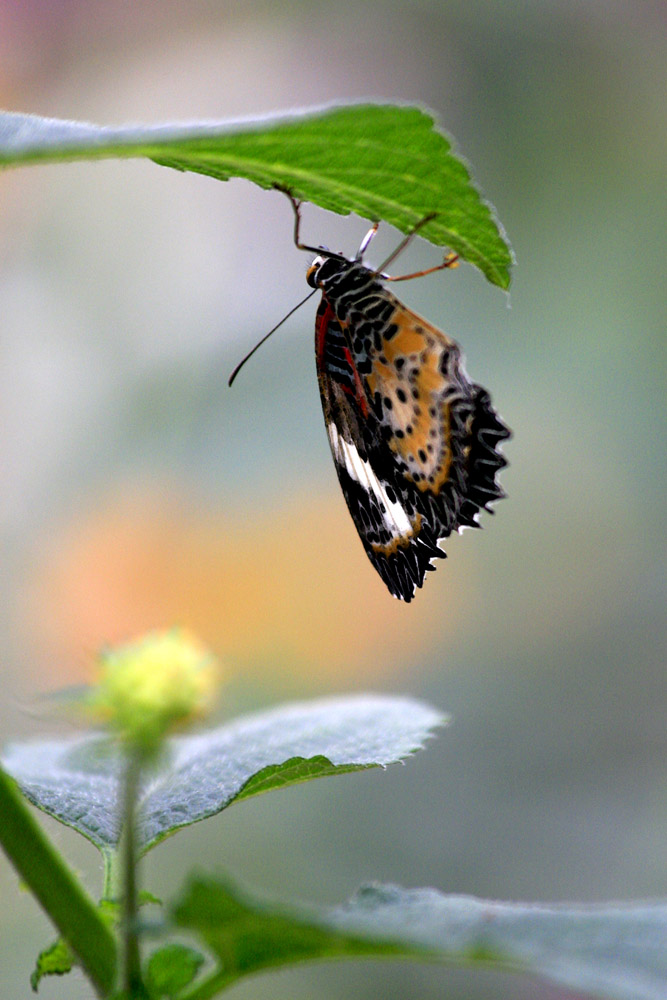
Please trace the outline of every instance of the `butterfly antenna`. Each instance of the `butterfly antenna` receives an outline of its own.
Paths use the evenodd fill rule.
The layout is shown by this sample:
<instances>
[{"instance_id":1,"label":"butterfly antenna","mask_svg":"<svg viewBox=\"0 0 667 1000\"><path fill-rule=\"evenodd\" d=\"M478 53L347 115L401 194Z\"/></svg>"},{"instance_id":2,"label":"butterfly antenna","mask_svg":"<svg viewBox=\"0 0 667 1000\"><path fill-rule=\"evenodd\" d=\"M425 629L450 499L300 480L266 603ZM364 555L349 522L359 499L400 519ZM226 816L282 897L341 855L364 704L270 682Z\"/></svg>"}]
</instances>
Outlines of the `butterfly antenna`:
<instances>
[{"instance_id":1,"label":"butterfly antenna","mask_svg":"<svg viewBox=\"0 0 667 1000\"><path fill-rule=\"evenodd\" d=\"M315 289L310 292L294 307L265 335L260 340L240 362L235 368L229 378L228 383L228 387L232 385L236 377L243 366L276 330L280 328L299 308L313 296L318 289Z\"/></svg>"}]
</instances>

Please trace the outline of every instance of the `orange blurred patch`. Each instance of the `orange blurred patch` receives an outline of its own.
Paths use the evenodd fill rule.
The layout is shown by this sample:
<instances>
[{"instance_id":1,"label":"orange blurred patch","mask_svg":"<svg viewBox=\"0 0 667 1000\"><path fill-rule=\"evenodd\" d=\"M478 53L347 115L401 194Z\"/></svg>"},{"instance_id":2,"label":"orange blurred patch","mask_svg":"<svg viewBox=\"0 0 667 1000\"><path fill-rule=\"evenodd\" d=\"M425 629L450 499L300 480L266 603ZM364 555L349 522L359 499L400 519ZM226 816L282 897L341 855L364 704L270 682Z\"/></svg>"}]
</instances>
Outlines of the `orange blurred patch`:
<instances>
[{"instance_id":1,"label":"orange blurred patch","mask_svg":"<svg viewBox=\"0 0 667 1000\"><path fill-rule=\"evenodd\" d=\"M410 664L448 629L458 633L466 626L460 615L467 598L450 578L444 610L442 593L431 580L409 607L391 597L367 560L342 501L335 493L309 495L307 507L295 496L271 511L249 507L226 512L203 508L191 499L164 500L166 491L135 493L127 489L121 498L115 498L94 510L86 522L71 525L51 542L50 550L40 554L39 572L29 595L30 619L40 625L51 663L57 664L57 683L63 683L62 665L81 666L82 654L91 654L105 644L126 640L147 630L176 624L190 628L226 661L296 672L359 679L395 673L409 655Z\"/></svg>"}]
</instances>

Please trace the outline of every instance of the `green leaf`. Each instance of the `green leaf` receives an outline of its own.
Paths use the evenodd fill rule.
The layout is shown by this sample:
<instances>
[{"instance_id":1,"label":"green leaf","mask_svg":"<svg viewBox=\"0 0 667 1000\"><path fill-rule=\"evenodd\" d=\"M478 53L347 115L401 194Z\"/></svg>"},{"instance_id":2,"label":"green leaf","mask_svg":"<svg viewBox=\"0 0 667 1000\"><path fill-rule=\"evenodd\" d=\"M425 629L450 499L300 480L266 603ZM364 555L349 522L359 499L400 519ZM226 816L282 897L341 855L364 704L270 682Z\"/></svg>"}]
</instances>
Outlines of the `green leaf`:
<instances>
[{"instance_id":1,"label":"green leaf","mask_svg":"<svg viewBox=\"0 0 667 1000\"><path fill-rule=\"evenodd\" d=\"M338 214L356 213L364 218L387 221L406 234L432 212L436 216L420 229L420 236L439 246L449 246L465 260L479 268L491 282L505 289L509 286L512 255L491 208L472 183L466 164L451 151L451 141L436 125L433 116L420 108L365 104L311 110L286 117L232 122L174 124L114 128L0 112L0 166L115 157L148 157L165 166L202 173L221 180L241 176L266 189L279 187Z\"/></svg>"},{"instance_id":2,"label":"green leaf","mask_svg":"<svg viewBox=\"0 0 667 1000\"><path fill-rule=\"evenodd\" d=\"M148 905L152 905L161 907L163 904L163 900L146 890L141 890L138 894L138 902L140 907Z\"/></svg>"},{"instance_id":3,"label":"green leaf","mask_svg":"<svg viewBox=\"0 0 667 1000\"><path fill-rule=\"evenodd\" d=\"M62 939L58 939L46 949L41 952L37 959L35 968L30 978L30 983L33 991L37 992L39 983L44 976L51 975L65 975L71 971L74 961L72 953L66 943Z\"/></svg>"},{"instance_id":4,"label":"green leaf","mask_svg":"<svg viewBox=\"0 0 667 1000\"><path fill-rule=\"evenodd\" d=\"M74 953L63 938L58 938L38 955L35 968L30 978L31 987L36 993L42 977L50 975L64 975L70 972L76 963ZM120 904L111 900L103 899L98 902L98 911L104 923L112 934L120 916ZM114 975L110 969L110 978Z\"/></svg>"},{"instance_id":5,"label":"green leaf","mask_svg":"<svg viewBox=\"0 0 667 1000\"><path fill-rule=\"evenodd\" d=\"M189 947L179 944L169 944L156 951L151 955L146 967L146 983L150 997L156 1000L166 997L172 1000L187 986L192 982L205 960L202 954Z\"/></svg>"},{"instance_id":6,"label":"green leaf","mask_svg":"<svg viewBox=\"0 0 667 1000\"><path fill-rule=\"evenodd\" d=\"M267 791L314 778L357 771L373 765L351 764L347 766L334 764L325 756L320 755L309 758L294 757L278 765L271 765L261 770L248 780L235 798L236 801Z\"/></svg>"},{"instance_id":7,"label":"green leaf","mask_svg":"<svg viewBox=\"0 0 667 1000\"><path fill-rule=\"evenodd\" d=\"M253 899L220 880L194 878L174 912L176 926L197 933L219 960L221 968L187 992L188 1000L206 1000L245 975L299 961L364 956L382 956L441 961L451 966L488 966L536 975L582 993L619 1000L662 1000L667 994L667 902L584 906L489 902L466 896L447 896L433 889L408 890L392 886L365 887L345 905L334 908L295 907Z\"/></svg>"},{"instance_id":8,"label":"green leaf","mask_svg":"<svg viewBox=\"0 0 667 1000\"><path fill-rule=\"evenodd\" d=\"M146 778L138 805L139 827L137 834L138 848L144 852L175 830L220 812L232 803L255 794L330 774L337 774L395 763L421 748L433 729L448 720L430 706L409 698L363 695L293 704L242 718L204 734L170 740L168 757ZM81 833L104 851L116 849L121 835L119 808L121 765L116 748L107 739L92 737L70 741L53 741L9 746L3 762L30 802Z\"/></svg>"}]
</instances>

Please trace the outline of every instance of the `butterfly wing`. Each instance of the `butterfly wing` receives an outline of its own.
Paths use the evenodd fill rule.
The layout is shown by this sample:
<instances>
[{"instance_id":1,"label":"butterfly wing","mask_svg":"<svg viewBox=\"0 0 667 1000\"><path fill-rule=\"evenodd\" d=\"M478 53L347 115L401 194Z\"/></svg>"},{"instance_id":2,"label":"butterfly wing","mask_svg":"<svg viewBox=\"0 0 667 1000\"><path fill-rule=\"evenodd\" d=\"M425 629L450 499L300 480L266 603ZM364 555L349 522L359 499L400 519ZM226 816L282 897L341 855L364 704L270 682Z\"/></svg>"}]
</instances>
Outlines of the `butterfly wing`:
<instances>
[{"instance_id":1,"label":"butterfly wing","mask_svg":"<svg viewBox=\"0 0 667 1000\"><path fill-rule=\"evenodd\" d=\"M316 353L319 385L329 441L343 494L368 556L393 595L409 602L436 558L445 557L437 544L455 529L477 525L478 511L504 495L494 477L506 463L495 446L510 433L493 411L487 391L469 382L456 343L403 305L381 285L375 284L373 294L343 308L323 294L316 320Z\"/></svg>"},{"instance_id":2,"label":"butterfly wing","mask_svg":"<svg viewBox=\"0 0 667 1000\"><path fill-rule=\"evenodd\" d=\"M337 318L324 296L318 311L316 326L318 379L326 427L337 473L349 510L368 556L392 594L410 602L433 559L445 555L437 548L437 539L419 511L407 501L402 488L402 478L382 431L381 424L369 403L365 387L351 353L347 331Z\"/></svg>"},{"instance_id":3,"label":"butterfly wing","mask_svg":"<svg viewBox=\"0 0 667 1000\"><path fill-rule=\"evenodd\" d=\"M404 488L431 525L438 539L445 539L452 531L467 527L478 527L477 516L481 508L491 512L488 505L506 495L496 481L496 475L507 463L496 447L511 434L492 408L488 391L471 382L464 368L460 349L456 342L405 306L383 288L383 293L392 310L382 328L368 345L369 370L364 379L367 392L403 479Z\"/></svg>"}]
</instances>

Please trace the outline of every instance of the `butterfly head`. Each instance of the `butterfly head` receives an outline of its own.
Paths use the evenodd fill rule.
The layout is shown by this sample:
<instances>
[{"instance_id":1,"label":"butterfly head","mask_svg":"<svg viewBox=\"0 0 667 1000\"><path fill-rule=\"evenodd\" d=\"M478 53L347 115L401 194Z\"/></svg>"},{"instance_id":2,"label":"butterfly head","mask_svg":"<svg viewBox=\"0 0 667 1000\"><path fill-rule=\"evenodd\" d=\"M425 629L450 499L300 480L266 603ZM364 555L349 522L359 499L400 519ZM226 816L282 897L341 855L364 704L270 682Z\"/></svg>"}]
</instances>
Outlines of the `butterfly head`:
<instances>
[{"instance_id":1,"label":"butterfly head","mask_svg":"<svg viewBox=\"0 0 667 1000\"><path fill-rule=\"evenodd\" d=\"M342 269L346 269L350 262L344 256L327 251L314 258L306 273L306 282L314 289L321 288L326 280L339 273Z\"/></svg>"}]
</instances>

